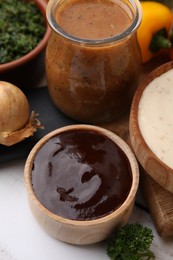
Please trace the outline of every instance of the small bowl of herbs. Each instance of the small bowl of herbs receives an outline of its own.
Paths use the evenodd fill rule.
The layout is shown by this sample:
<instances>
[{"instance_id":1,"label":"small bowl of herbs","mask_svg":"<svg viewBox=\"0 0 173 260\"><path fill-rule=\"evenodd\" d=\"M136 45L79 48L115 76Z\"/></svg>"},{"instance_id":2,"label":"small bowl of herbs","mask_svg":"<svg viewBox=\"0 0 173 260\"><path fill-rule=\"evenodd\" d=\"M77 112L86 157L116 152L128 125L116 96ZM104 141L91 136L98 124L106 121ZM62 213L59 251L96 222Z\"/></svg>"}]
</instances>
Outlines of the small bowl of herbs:
<instances>
[{"instance_id":1,"label":"small bowl of herbs","mask_svg":"<svg viewBox=\"0 0 173 260\"><path fill-rule=\"evenodd\" d=\"M44 58L46 45L49 38L50 32L46 19L46 8L47 2L44 0L8 0L0 2L0 8L1 12L0 21L0 79L17 85L22 88L29 87L34 87L39 81L42 77L44 73Z\"/></svg>"}]
</instances>

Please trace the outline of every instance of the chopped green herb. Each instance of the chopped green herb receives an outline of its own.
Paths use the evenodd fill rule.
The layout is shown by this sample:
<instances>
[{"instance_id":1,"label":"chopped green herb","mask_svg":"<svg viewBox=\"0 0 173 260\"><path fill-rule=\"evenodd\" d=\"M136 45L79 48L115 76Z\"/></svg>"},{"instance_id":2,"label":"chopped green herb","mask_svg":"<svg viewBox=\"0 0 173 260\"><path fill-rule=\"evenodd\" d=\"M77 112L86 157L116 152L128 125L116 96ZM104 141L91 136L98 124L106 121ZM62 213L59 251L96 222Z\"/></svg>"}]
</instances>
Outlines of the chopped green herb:
<instances>
[{"instance_id":1,"label":"chopped green herb","mask_svg":"<svg viewBox=\"0 0 173 260\"><path fill-rule=\"evenodd\" d=\"M44 20L42 15L40 11L34 2L28 2L20 0L4 0L0 2L0 64L6 63L17 59L21 57L29 52L34 49L43 37L46 29L44 24Z\"/></svg>"},{"instance_id":2,"label":"chopped green herb","mask_svg":"<svg viewBox=\"0 0 173 260\"><path fill-rule=\"evenodd\" d=\"M108 241L107 248L107 253L111 260L140 260L144 259L148 260L155 259L154 252L150 251L150 247L154 237L152 233L152 230L139 224L126 224L124 227L120 228L116 234L111 237Z\"/></svg>"}]
</instances>

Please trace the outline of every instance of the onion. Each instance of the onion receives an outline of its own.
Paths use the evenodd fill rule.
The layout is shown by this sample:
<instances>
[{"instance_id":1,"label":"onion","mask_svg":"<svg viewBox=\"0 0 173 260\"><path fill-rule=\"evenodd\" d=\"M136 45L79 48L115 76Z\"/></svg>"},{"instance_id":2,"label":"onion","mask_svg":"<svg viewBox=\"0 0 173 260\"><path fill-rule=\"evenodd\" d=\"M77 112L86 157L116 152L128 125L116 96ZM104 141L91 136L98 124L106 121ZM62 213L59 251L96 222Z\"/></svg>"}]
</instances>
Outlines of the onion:
<instances>
[{"instance_id":1,"label":"onion","mask_svg":"<svg viewBox=\"0 0 173 260\"><path fill-rule=\"evenodd\" d=\"M10 83L4 81L0 81L0 144L4 145L9 146L13 145L23 140L28 137L33 135L37 128L43 128L40 123L38 119L36 119L37 114L32 111L30 116L30 109L28 101L24 93L16 86Z\"/></svg>"}]
</instances>

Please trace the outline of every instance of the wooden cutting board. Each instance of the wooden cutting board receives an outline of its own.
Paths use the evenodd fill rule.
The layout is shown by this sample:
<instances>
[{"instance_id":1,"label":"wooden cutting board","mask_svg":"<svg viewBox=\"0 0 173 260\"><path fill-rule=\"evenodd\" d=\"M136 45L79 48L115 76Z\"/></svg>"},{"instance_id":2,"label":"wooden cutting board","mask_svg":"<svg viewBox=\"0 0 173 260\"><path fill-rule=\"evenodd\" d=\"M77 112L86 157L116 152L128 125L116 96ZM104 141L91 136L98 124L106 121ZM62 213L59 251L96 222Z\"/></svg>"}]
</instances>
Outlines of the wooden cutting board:
<instances>
[{"instance_id":1,"label":"wooden cutting board","mask_svg":"<svg viewBox=\"0 0 173 260\"><path fill-rule=\"evenodd\" d=\"M173 236L173 194L169 192L164 189L153 180L151 178L141 167L140 171L141 175L141 183L142 191L152 217L153 221L160 236L165 237ZM130 142L129 133L128 122L129 124L129 118L127 114L126 116L120 119L115 123L111 124L101 125L103 127L109 130L110 130L118 135L131 146Z\"/></svg>"},{"instance_id":2,"label":"wooden cutting board","mask_svg":"<svg viewBox=\"0 0 173 260\"><path fill-rule=\"evenodd\" d=\"M143 194L147 204L152 217L153 221L160 236L165 237L173 236L173 194L169 192L164 189L153 180L151 178L141 167L141 183ZM101 125L103 127L112 131L117 134L131 146L130 142L129 133L129 113L122 118L115 122L107 124ZM169 60L167 56L163 55L162 57L158 57L149 63L142 67L142 72L140 80L143 80L152 70L161 65Z\"/></svg>"}]
</instances>

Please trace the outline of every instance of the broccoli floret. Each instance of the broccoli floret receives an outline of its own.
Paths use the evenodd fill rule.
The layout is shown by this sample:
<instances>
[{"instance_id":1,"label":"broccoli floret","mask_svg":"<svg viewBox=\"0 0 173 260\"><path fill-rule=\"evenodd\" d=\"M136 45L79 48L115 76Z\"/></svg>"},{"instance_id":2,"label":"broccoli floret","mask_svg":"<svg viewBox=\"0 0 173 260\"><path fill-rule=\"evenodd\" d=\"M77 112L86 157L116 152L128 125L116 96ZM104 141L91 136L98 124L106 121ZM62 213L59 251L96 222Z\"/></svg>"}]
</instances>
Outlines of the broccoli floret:
<instances>
[{"instance_id":1,"label":"broccoli floret","mask_svg":"<svg viewBox=\"0 0 173 260\"><path fill-rule=\"evenodd\" d=\"M140 224L134 223L136 224L127 224L123 227L118 230L116 234L111 237L108 241L107 246L107 253L111 260L140 260L144 259L148 260L155 259L154 252L150 251L150 247L154 237L151 229L147 227L145 227Z\"/></svg>"}]
</instances>

